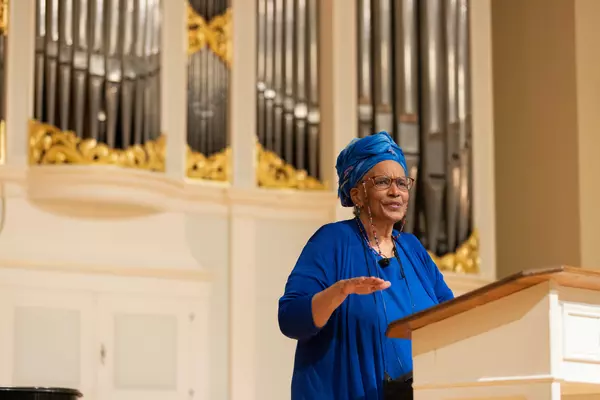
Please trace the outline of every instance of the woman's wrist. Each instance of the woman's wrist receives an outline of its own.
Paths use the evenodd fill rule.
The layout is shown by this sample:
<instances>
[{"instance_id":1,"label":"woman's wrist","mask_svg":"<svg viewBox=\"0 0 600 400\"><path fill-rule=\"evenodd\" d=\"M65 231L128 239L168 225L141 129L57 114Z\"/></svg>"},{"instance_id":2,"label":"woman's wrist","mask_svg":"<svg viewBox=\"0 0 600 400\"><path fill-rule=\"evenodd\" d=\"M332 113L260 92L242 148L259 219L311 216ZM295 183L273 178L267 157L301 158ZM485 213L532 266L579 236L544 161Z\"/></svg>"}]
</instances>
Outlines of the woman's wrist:
<instances>
[{"instance_id":1,"label":"woman's wrist","mask_svg":"<svg viewBox=\"0 0 600 400\"><path fill-rule=\"evenodd\" d=\"M331 294L332 296L331 301L332 299L332 304L336 305L332 311L334 310L341 305L348 295L345 291L345 282L343 281L339 281L330 287L330 288L332 292Z\"/></svg>"},{"instance_id":2,"label":"woman's wrist","mask_svg":"<svg viewBox=\"0 0 600 400\"><path fill-rule=\"evenodd\" d=\"M322 328L327 322L333 313L343 302L347 296L344 292L344 287L343 282L337 282L328 288L314 295L312 300L313 318L314 322L317 327Z\"/></svg>"}]
</instances>

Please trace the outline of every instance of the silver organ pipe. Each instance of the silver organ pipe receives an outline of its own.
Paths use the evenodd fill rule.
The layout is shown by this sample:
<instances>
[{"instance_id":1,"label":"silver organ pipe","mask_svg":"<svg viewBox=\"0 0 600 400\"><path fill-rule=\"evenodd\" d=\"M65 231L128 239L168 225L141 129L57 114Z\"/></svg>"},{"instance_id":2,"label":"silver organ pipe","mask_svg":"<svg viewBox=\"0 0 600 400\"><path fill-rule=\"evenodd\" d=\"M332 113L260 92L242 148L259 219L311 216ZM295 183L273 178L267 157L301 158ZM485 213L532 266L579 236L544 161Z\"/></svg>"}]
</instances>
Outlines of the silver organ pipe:
<instances>
[{"instance_id":1,"label":"silver organ pipe","mask_svg":"<svg viewBox=\"0 0 600 400\"><path fill-rule=\"evenodd\" d=\"M320 169L319 160L320 138L319 73L319 5L318 0L258 0L257 16L258 20L257 83L257 135L262 146L267 150L274 152L287 163L300 170L306 170L310 176L318 178Z\"/></svg>"},{"instance_id":2,"label":"silver organ pipe","mask_svg":"<svg viewBox=\"0 0 600 400\"><path fill-rule=\"evenodd\" d=\"M390 131L405 152L409 174L418 181L412 191L405 229L420 237L432 253L439 255L454 251L469 238L472 230L471 127L469 53L469 0L356 0L358 12L357 58L358 78L358 100L359 130L357 134L361 137L382 130Z\"/></svg>"},{"instance_id":3,"label":"silver organ pipe","mask_svg":"<svg viewBox=\"0 0 600 400\"><path fill-rule=\"evenodd\" d=\"M220 152L228 146L228 113L229 65L213 51L208 43L203 43L200 48L189 55L188 74L188 113L187 134L188 144L192 151L208 156ZM230 5L228 0L187 0L198 21L204 25L202 29L209 29L211 23L225 14Z\"/></svg>"},{"instance_id":4,"label":"silver organ pipe","mask_svg":"<svg viewBox=\"0 0 600 400\"><path fill-rule=\"evenodd\" d=\"M34 117L39 121L56 126L60 129L74 131L79 138L91 138L105 143L112 148L125 148L155 139L160 135L158 77L160 69L160 48L161 0L36 0L35 83Z\"/></svg>"}]
</instances>

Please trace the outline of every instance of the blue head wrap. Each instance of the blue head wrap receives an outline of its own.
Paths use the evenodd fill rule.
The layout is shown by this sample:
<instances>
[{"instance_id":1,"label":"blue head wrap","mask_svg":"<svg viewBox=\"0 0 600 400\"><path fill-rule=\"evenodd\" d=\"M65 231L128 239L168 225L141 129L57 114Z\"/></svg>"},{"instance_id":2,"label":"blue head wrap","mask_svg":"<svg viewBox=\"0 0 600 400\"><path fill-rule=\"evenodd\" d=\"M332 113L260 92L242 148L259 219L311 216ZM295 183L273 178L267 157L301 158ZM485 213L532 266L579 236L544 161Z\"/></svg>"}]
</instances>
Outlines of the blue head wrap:
<instances>
[{"instance_id":1,"label":"blue head wrap","mask_svg":"<svg viewBox=\"0 0 600 400\"><path fill-rule=\"evenodd\" d=\"M405 158L401 149L395 142L387 132L383 131L376 134L360 138L353 139L340 153L337 159L336 168L339 184L338 193L342 206L347 207L354 206L350 196L350 190L356 186L369 170L382 161L391 160L398 162L407 174L407 168Z\"/></svg>"}]
</instances>

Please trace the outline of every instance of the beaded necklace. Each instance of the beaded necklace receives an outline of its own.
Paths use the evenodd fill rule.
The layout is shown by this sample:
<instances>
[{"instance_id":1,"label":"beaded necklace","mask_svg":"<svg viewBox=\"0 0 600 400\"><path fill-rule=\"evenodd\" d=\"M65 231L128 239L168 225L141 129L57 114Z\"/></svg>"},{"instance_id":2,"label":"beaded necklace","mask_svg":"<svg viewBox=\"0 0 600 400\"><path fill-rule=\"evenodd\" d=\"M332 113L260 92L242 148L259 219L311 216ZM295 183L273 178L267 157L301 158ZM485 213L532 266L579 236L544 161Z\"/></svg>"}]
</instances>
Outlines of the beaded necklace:
<instances>
[{"instance_id":1,"label":"beaded necklace","mask_svg":"<svg viewBox=\"0 0 600 400\"><path fill-rule=\"evenodd\" d=\"M367 210L369 221L372 231L376 246L377 246L377 251L372 247L369 239L366 233L363 229L362 223L358 217L355 218L361 232L361 233L366 241L368 246L375 254L380 256L383 259L388 259L388 257L384 256L381 249L376 229L373 223L373 219L370 207L367 204ZM394 255L398 254L396 253L395 240L401 235L399 234L391 237L392 241L394 244ZM363 190L366 198L368 198L368 195L365 183L363 181ZM406 219L402 219L402 226L400 231L401 233Z\"/></svg>"},{"instance_id":2,"label":"beaded necklace","mask_svg":"<svg viewBox=\"0 0 600 400\"><path fill-rule=\"evenodd\" d=\"M361 235L366 242L368 247L374 254L379 256L384 259L388 258L382 253L378 237L371 217L370 208L368 208L369 217L370 223L373 233L373 235L377 249L376 251L372 246L365 231L363 226L362 221L360 221L359 217L355 217L355 220L358 226ZM395 236L391 236L392 241L394 244L393 250L395 256L396 254L396 249L395 242L401 234L399 233ZM400 231L401 232L404 225L404 220Z\"/></svg>"}]
</instances>

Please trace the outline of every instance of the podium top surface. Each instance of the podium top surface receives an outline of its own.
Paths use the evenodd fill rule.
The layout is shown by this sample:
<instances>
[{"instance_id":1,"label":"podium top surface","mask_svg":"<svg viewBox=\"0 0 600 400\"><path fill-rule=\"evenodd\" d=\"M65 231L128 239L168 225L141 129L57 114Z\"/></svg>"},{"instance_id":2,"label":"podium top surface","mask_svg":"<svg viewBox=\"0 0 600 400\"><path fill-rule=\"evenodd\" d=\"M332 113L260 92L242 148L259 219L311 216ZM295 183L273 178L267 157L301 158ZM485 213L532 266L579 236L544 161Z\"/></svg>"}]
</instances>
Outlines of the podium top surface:
<instances>
[{"instance_id":1,"label":"podium top surface","mask_svg":"<svg viewBox=\"0 0 600 400\"><path fill-rule=\"evenodd\" d=\"M449 301L393 322L389 324L386 333L387 337L410 339L412 331L462 313L474 308L500 299L509 295L547 281L554 281L561 286L600 291L600 270L592 270L575 267L562 266L558 267L523 271L464 294Z\"/></svg>"}]
</instances>

